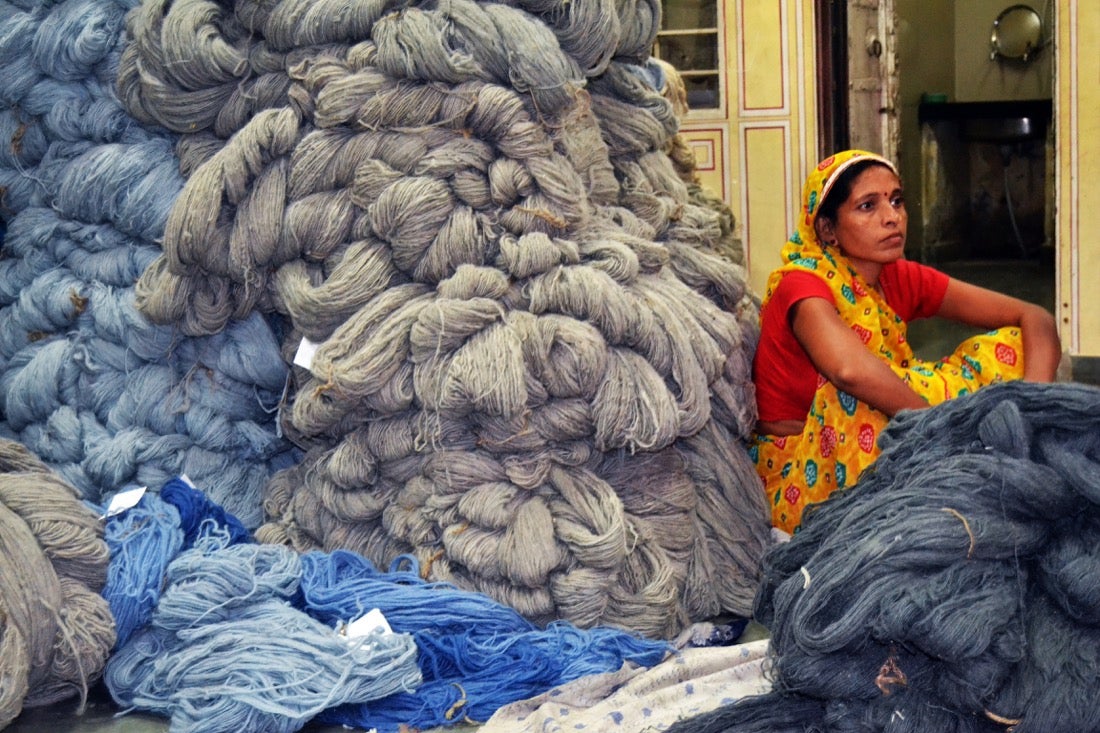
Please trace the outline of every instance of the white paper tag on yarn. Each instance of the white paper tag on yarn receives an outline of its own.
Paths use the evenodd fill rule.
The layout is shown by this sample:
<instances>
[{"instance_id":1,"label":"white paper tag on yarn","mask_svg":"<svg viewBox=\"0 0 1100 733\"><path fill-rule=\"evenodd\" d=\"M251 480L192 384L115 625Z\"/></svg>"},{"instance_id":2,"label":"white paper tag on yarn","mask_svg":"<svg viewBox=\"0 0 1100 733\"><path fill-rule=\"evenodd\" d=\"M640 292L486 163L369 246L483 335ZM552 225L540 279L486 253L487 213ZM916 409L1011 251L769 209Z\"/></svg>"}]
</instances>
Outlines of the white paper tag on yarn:
<instances>
[{"instance_id":1,"label":"white paper tag on yarn","mask_svg":"<svg viewBox=\"0 0 1100 733\"><path fill-rule=\"evenodd\" d=\"M180 480L187 484L190 488L195 489L196 487L192 481L187 474L180 474L179 476Z\"/></svg>"},{"instance_id":2,"label":"white paper tag on yarn","mask_svg":"<svg viewBox=\"0 0 1100 733\"><path fill-rule=\"evenodd\" d=\"M310 339L303 338L300 343L293 360L294 364L302 367L308 369L310 368L314 357L317 350L320 345L309 340Z\"/></svg>"},{"instance_id":3,"label":"white paper tag on yarn","mask_svg":"<svg viewBox=\"0 0 1100 733\"><path fill-rule=\"evenodd\" d=\"M145 486L118 492L110 501L103 517L108 518L116 515L136 505L147 490Z\"/></svg>"},{"instance_id":4,"label":"white paper tag on yarn","mask_svg":"<svg viewBox=\"0 0 1100 733\"><path fill-rule=\"evenodd\" d=\"M380 632L384 635L394 633L379 608L374 608L366 614L348 623L343 630L349 641Z\"/></svg>"}]
</instances>

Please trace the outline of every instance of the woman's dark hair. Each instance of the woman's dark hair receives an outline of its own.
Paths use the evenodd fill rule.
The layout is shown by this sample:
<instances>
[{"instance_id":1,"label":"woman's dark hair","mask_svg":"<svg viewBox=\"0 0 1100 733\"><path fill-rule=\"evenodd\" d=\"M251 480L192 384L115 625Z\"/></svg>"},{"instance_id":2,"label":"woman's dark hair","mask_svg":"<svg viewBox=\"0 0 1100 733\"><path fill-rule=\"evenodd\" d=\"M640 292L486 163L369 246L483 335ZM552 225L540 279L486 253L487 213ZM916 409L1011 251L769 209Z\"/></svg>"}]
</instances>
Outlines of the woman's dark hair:
<instances>
[{"instance_id":1,"label":"woman's dark hair","mask_svg":"<svg viewBox=\"0 0 1100 733\"><path fill-rule=\"evenodd\" d=\"M864 171L874 165L890 168L879 160L868 159L855 162L840 173L833 183L824 199L817 208L815 219L825 218L835 223L839 206L850 196L855 179Z\"/></svg>"}]
</instances>

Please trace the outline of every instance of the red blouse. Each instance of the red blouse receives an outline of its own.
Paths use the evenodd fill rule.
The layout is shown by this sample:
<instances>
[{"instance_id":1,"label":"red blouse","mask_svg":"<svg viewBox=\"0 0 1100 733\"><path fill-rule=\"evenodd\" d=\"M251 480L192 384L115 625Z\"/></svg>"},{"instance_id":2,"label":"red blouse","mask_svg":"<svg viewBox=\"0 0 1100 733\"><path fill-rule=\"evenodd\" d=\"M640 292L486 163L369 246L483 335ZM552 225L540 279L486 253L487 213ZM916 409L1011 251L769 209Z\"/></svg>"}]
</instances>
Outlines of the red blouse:
<instances>
[{"instance_id":1,"label":"red blouse","mask_svg":"<svg viewBox=\"0 0 1100 733\"><path fill-rule=\"evenodd\" d=\"M753 363L753 380L755 384L759 419L763 421L802 420L806 418L821 377L795 337L789 321L789 311L794 304L808 297L821 297L835 304L831 290L821 279L809 272L793 271L783 276L771 298L761 312L761 332ZM900 260L883 267L879 280L887 304L906 322L936 315L942 303L949 279L947 275L931 267L907 260Z\"/></svg>"}]
</instances>

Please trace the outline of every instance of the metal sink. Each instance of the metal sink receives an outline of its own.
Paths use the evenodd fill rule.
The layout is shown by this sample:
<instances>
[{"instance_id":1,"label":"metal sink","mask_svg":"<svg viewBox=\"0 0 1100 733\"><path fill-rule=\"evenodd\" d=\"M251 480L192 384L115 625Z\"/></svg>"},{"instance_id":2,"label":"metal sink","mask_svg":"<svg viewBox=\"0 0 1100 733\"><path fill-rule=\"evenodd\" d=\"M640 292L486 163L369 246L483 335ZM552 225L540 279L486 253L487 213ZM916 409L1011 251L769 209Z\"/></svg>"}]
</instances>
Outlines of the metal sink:
<instances>
[{"instance_id":1,"label":"metal sink","mask_svg":"<svg viewBox=\"0 0 1100 733\"><path fill-rule=\"evenodd\" d=\"M972 117L961 120L961 135L966 140L977 142L1006 143L1020 142L1040 138L1045 135L1046 120L1028 116L1019 116L1015 117Z\"/></svg>"}]
</instances>

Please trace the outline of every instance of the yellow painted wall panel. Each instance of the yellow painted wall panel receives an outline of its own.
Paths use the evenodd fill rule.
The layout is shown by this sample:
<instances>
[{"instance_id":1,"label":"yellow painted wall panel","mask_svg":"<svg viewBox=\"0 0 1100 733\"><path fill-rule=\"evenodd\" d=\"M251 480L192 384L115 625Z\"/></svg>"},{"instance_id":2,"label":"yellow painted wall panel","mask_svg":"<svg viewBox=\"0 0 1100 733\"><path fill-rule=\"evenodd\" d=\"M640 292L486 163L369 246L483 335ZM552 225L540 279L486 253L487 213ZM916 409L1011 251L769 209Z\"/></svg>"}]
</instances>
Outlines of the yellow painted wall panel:
<instances>
[{"instance_id":1,"label":"yellow painted wall panel","mask_svg":"<svg viewBox=\"0 0 1100 733\"><path fill-rule=\"evenodd\" d=\"M1076 58L1077 70L1076 88L1077 134L1067 145L1076 149L1078 175L1075 206L1078 218L1077 273L1079 299L1078 328L1080 354L1100 357L1100 299L1097 295L1096 283L1100 277L1100 239L1095 235L1100 229L1100 126L1100 55L1100 3L1076 3L1078 41Z\"/></svg>"},{"instance_id":2,"label":"yellow painted wall panel","mask_svg":"<svg viewBox=\"0 0 1100 733\"><path fill-rule=\"evenodd\" d=\"M815 76L814 0L725 0L726 17L736 19L725 36L735 51L729 78L739 80L730 86L738 95L735 116L729 120L731 133L728 144L729 201L747 254L750 286L759 292L778 262L780 248L789 233L802 177L816 160L818 143L815 119L817 82Z\"/></svg>"},{"instance_id":3,"label":"yellow painted wall panel","mask_svg":"<svg viewBox=\"0 0 1100 733\"><path fill-rule=\"evenodd\" d=\"M1056 105L1057 121L1057 194L1058 206L1056 226L1058 264L1057 311L1064 346L1075 356L1100 357L1100 304L1095 285L1100 274L1100 240L1094 235L1100 228L1100 120L1096 113L1100 106L1100 57L1095 53L1100 41L1100 4L1061 0L1058 4L1059 22Z\"/></svg>"},{"instance_id":4,"label":"yellow painted wall panel","mask_svg":"<svg viewBox=\"0 0 1100 733\"><path fill-rule=\"evenodd\" d=\"M740 0L738 19L740 23L741 57L741 102L745 111L778 111L786 108L788 91L785 71L787 66L784 56L785 35L788 31L784 23L784 2L760 0Z\"/></svg>"},{"instance_id":5,"label":"yellow painted wall panel","mask_svg":"<svg viewBox=\"0 0 1100 733\"><path fill-rule=\"evenodd\" d=\"M725 156L726 144L724 127L684 128L680 133L694 154L700 184L729 204L728 189L726 182L728 178Z\"/></svg>"},{"instance_id":6,"label":"yellow painted wall panel","mask_svg":"<svg viewBox=\"0 0 1100 733\"><path fill-rule=\"evenodd\" d=\"M743 127L743 167L749 190L746 198L744 227L747 237L754 245L749 255L750 284L757 293L762 294L768 276L780 263L779 253L789 234L788 225L794 205L789 188L789 165L791 150L790 130L785 124L762 124Z\"/></svg>"}]
</instances>

